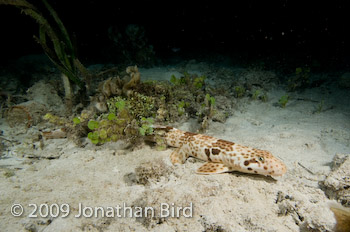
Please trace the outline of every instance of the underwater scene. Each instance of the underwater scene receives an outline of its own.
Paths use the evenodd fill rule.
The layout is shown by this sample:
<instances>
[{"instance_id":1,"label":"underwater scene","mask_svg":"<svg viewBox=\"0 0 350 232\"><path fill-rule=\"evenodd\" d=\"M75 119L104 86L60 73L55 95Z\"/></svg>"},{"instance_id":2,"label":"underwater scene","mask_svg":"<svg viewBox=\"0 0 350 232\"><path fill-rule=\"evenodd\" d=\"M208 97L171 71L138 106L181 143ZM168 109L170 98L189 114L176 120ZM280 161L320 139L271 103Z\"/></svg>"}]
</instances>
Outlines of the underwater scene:
<instances>
[{"instance_id":1,"label":"underwater scene","mask_svg":"<svg viewBox=\"0 0 350 232\"><path fill-rule=\"evenodd\" d=\"M326 3L310 1L301 3L288 1L232 1L228 3L205 1L199 3L191 2L122 1L66 0L0 0L0 231L97 231L204 231L317 232L350 231L350 39L348 13L349 9L342 0Z\"/></svg>"}]
</instances>

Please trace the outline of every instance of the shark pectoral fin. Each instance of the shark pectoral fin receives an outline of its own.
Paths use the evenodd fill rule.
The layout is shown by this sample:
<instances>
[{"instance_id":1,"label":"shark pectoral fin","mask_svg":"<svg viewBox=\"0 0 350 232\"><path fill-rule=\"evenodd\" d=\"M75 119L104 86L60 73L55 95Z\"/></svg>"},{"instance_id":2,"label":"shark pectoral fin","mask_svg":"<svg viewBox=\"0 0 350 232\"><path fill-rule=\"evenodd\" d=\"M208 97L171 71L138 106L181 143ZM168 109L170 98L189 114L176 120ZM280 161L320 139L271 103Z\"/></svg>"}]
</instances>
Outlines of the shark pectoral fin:
<instances>
[{"instance_id":1,"label":"shark pectoral fin","mask_svg":"<svg viewBox=\"0 0 350 232\"><path fill-rule=\"evenodd\" d=\"M174 165L177 164L183 164L186 160L188 157L188 156L184 150L182 146L178 148L177 148L172 152L170 156L172 164Z\"/></svg>"},{"instance_id":2,"label":"shark pectoral fin","mask_svg":"<svg viewBox=\"0 0 350 232\"><path fill-rule=\"evenodd\" d=\"M209 175L210 174L217 174L227 172L231 170L228 167L221 163L217 163L207 162L197 169L196 173L199 174Z\"/></svg>"}]
</instances>

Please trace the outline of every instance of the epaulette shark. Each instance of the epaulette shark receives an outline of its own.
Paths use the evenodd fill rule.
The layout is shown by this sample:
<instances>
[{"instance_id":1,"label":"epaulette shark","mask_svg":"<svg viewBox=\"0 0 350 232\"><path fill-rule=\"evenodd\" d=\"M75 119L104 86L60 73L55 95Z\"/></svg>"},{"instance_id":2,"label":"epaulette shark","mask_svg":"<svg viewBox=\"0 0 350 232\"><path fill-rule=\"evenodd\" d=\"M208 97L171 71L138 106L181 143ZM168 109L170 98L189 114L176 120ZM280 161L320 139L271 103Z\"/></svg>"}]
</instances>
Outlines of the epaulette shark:
<instances>
[{"instance_id":1,"label":"epaulette shark","mask_svg":"<svg viewBox=\"0 0 350 232\"><path fill-rule=\"evenodd\" d=\"M177 147L170 156L172 164L183 164L189 156L194 157L206 161L197 171L198 174L213 174L236 171L269 176L281 176L286 173L287 168L283 162L272 155L269 151L261 150L241 145L228 141L201 134L183 131L172 127L164 126L153 126L155 131L163 131L162 136L167 144L168 146Z\"/></svg>"}]
</instances>

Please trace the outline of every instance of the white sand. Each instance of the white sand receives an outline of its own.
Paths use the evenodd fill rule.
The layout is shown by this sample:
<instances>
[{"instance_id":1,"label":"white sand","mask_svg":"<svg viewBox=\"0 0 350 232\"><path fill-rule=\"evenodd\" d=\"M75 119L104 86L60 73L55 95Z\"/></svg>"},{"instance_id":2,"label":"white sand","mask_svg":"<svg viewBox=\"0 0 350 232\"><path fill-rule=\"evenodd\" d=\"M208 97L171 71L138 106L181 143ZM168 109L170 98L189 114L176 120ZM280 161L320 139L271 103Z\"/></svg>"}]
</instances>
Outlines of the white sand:
<instances>
[{"instance_id":1,"label":"white sand","mask_svg":"<svg viewBox=\"0 0 350 232\"><path fill-rule=\"evenodd\" d=\"M207 176L194 174L202 162L190 158L184 165L173 167L169 159L172 148L162 151L157 151L153 148L145 145L133 151L125 150L123 143L107 144L98 148L86 141L86 147L80 149L67 139L47 140L43 150L30 148L31 131L35 134L35 126L25 134L10 128L1 120L1 128L8 139L27 140L29 145L16 145L0 159L0 202L0 231L47 231L233 231L298 231L302 230L331 231L336 221L327 205L328 199L318 185L318 181L322 180L329 174L332 158L337 153L349 153L350 142L349 97L338 100L341 93L325 94L320 90L309 90L292 98L285 109L274 105L285 92L280 89L275 89L269 92L269 101L265 103L246 99L242 99L225 124L213 122L206 134L241 144L267 150L284 161L288 168L287 174L277 180L268 177L238 173L231 173ZM156 209L155 218L75 218L79 203L93 207L115 207L124 203L128 206L141 207L149 206ZM33 208L27 204L69 204L71 212L67 218L27 218ZM183 207L193 204L193 214L191 218L177 217L160 218L158 209L161 203L172 204ZM137 184L138 172L135 178L135 168L141 167L150 168L152 164L160 169L157 181L151 177L148 185ZM325 107L335 107L324 112L313 114L316 106L314 102L296 100L297 96L316 100L325 99ZM26 210L21 217L11 216L10 207L16 203L22 204ZM190 122L180 125L180 129L191 130L197 126ZM58 159L29 159L35 155L59 157ZM10 171L14 171L12 177L5 177Z\"/></svg>"}]
</instances>

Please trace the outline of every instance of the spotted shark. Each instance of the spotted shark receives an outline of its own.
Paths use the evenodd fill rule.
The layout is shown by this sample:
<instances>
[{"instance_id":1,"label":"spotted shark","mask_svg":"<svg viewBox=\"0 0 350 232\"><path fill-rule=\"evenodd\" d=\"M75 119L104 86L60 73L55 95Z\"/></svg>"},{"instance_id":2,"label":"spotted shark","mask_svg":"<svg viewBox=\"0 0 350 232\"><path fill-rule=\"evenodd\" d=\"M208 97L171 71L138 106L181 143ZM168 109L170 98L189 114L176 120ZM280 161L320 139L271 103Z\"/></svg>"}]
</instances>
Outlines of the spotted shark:
<instances>
[{"instance_id":1,"label":"spotted shark","mask_svg":"<svg viewBox=\"0 0 350 232\"><path fill-rule=\"evenodd\" d=\"M182 164L191 156L206 161L196 172L199 174L213 174L236 171L247 173L269 176L281 176L286 173L287 169L285 164L280 160L275 157L268 151L253 148L241 145L228 141L201 134L183 131L172 127L164 126L154 126L155 132L162 131L162 136L168 146L177 147L170 156L172 164Z\"/></svg>"}]
</instances>

